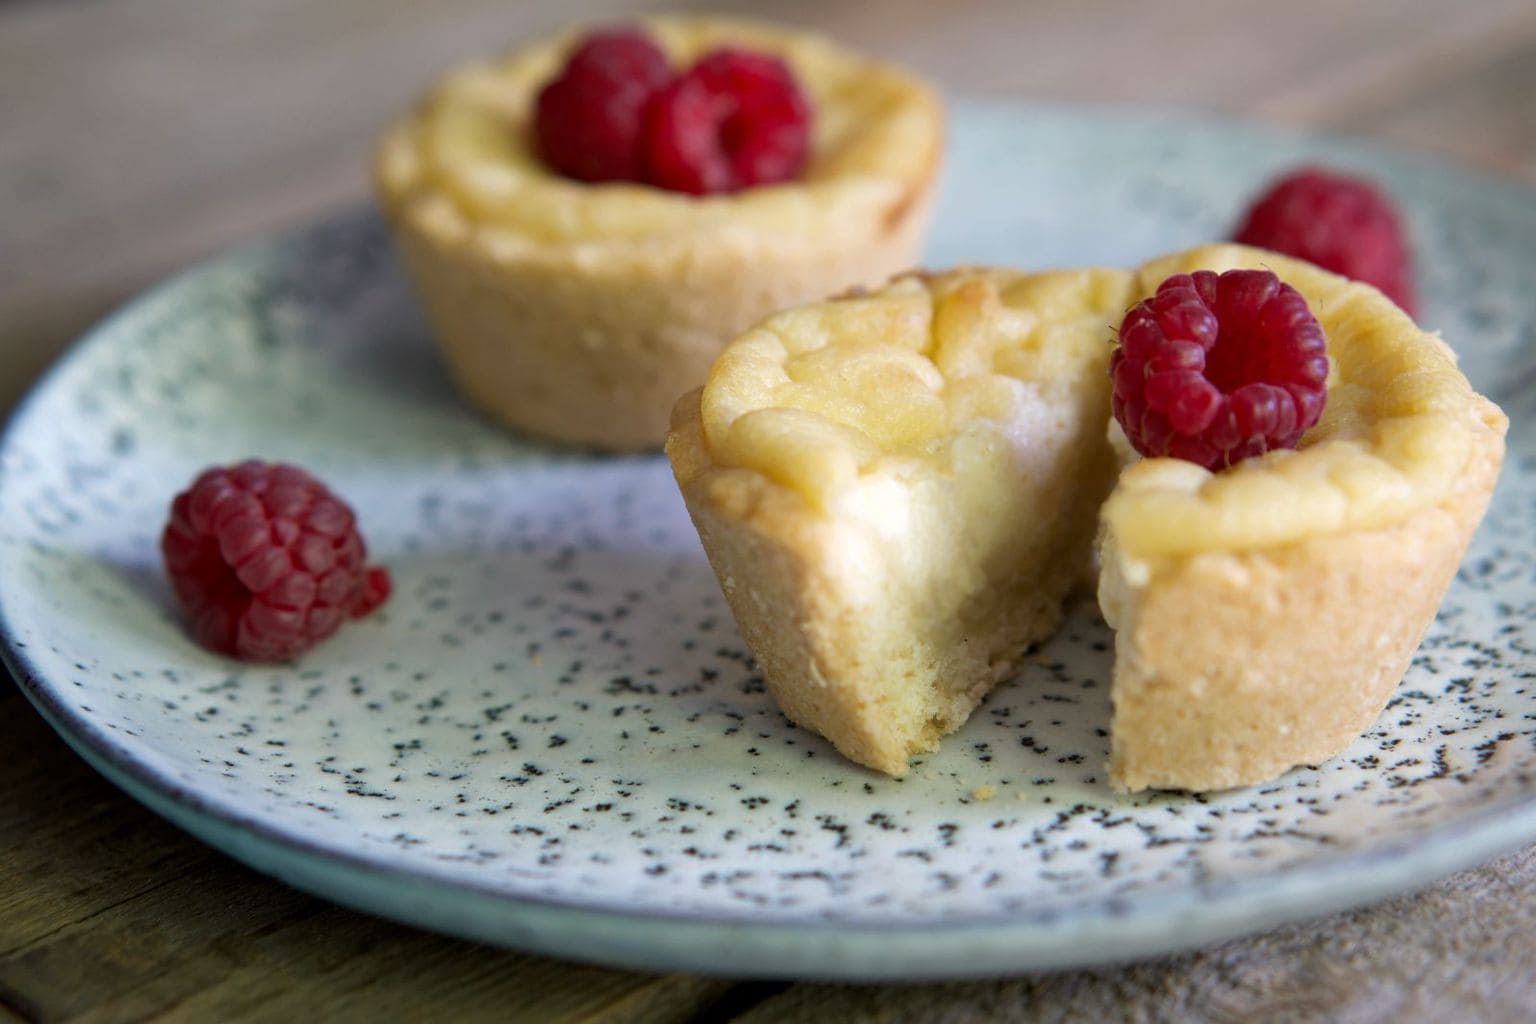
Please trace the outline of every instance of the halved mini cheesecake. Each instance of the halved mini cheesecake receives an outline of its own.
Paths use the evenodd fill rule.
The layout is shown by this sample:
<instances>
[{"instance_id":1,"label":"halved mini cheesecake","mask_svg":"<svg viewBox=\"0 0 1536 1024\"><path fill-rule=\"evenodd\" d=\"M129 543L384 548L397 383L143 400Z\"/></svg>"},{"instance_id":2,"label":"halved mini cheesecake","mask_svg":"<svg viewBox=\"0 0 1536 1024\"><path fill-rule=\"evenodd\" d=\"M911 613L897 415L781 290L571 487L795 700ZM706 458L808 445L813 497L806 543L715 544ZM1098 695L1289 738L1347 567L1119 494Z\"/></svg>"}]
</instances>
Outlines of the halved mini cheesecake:
<instances>
[{"instance_id":1,"label":"halved mini cheesecake","mask_svg":"<svg viewBox=\"0 0 1536 1024\"><path fill-rule=\"evenodd\" d=\"M1124 272L1094 271L1029 276L1006 271L973 271L934 277L904 276L880 291L777 314L727 347L704 388L679 402L667 448L686 502L729 602L776 699L789 718L824 735L848 758L893 775L904 774L910 755L935 748L940 737L958 727L992 686L1011 675L1023 650L1056 629L1067 594L1088 582L1097 510L1119 469L1103 430L1108 414L1106 323L1132 300L1133 280Z\"/></svg>"},{"instance_id":2,"label":"halved mini cheesecake","mask_svg":"<svg viewBox=\"0 0 1536 1024\"><path fill-rule=\"evenodd\" d=\"M477 406L514 427L550 439L611 450L659 447L666 435L669 412L678 395L702 382L724 342L774 310L859 285L876 285L915 262L927 225L942 152L944 115L937 95L915 76L809 33L728 19L681 15L639 19L637 23L679 68L720 47L743 47L784 60L804 89L814 110L808 164L796 179L722 195L696 196L631 182L591 183L564 178L545 164L534 143L535 100L581 37L579 30L527 47L493 63L465 67L446 76L413 112L385 134L374 161L376 189L436 337L460 390Z\"/></svg>"},{"instance_id":3,"label":"halved mini cheesecake","mask_svg":"<svg viewBox=\"0 0 1536 1024\"><path fill-rule=\"evenodd\" d=\"M726 348L704 388L677 404L668 449L680 487L729 602L781 708L855 761L894 775L961 723L1028 645L1050 634L1075 583L1089 574L1096 532L1101 552L1100 604L1116 634L1111 782L1119 788L1215 789L1258 782L1337 753L1374 720L1422 637L1487 504L1502 456L1503 414L1471 390L1448 349L1374 290L1268 252L1218 245L1157 261L1136 272L1101 270L1028 274L986 269L900 278L879 292L795 309L773 317ZM1110 326L1171 273L1266 266L1303 294L1325 330L1332 362L1327 411L1295 451L1272 452L1216 474L1176 459L1126 459L1108 437Z\"/></svg>"},{"instance_id":4,"label":"halved mini cheesecake","mask_svg":"<svg viewBox=\"0 0 1536 1024\"><path fill-rule=\"evenodd\" d=\"M1214 474L1177 459L1144 459L1129 465L1103 510L1101 609L1116 634L1112 783L1121 788L1219 789L1269 780L1296 765L1321 763L1345 748L1374 722L1413 659L1487 506L1502 462L1507 419L1497 407L1471 390L1448 345L1422 329L1378 290L1270 252L1226 244L1153 261L1138 272L1139 299L1172 274L1239 267L1270 269L1302 294L1326 333L1331 366L1326 409L1295 451L1277 450Z\"/></svg>"}]
</instances>

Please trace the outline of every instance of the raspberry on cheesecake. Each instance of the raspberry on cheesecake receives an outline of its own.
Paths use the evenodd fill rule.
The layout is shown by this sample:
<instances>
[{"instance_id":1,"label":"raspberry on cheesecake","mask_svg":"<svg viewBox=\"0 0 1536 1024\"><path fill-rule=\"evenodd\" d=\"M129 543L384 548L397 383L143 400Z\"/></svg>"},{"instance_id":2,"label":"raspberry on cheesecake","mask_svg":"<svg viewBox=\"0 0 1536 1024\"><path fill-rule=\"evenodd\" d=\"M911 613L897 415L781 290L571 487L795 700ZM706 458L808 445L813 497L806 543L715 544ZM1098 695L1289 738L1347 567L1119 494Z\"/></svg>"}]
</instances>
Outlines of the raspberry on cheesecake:
<instances>
[{"instance_id":1,"label":"raspberry on cheesecake","mask_svg":"<svg viewBox=\"0 0 1536 1024\"><path fill-rule=\"evenodd\" d=\"M655 96L667 85L673 75L666 55L642 30L628 29L593 33L584 39L568 59L562 73L540 91L535 101L534 130L541 158L562 175L586 182L644 180L642 133Z\"/></svg>"},{"instance_id":2,"label":"raspberry on cheesecake","mask_svg":"<svg viewBox=\"0 0 1536 1024\"><path fill-rule=\"evenodd\" d=\"M1234 269L1220 275L1208 270L1172 276L1159 285L1154 296L1135 305L1125 316L1110 364L1114 413L1134 448L1144 456L1173 456L1215 470L1277 448L1294 448L1304 433L1316 424L1325 406L1328 368L1323 330L1300 294L1269 271Z\"/></svg>"},{"instance_id":3,"label":"raspberry on cheesecake","mask_svg":"<svg viewBox=\"0 0 1536 1024\"><path fill-rule=\"evenodd\" d=\"M673 70L661 48L640 28L594 32L578 45L559 75L538 94L534 125L540 153L553 169L569 177L588 182L631 181L696 195L738 192L744 188L794 180L804 168L809 154L813 108L788 65L777 56L726 46L705 54L689 68Z\"/></svg>"},{"instance_id":4,"label":"raspberry on cheesecake","mask_svg":"<svg viewBox=\"0 0 1536 1024\"><path fill-rule=\"evenodd\" d=\"M810 152L812 108L787 64L777 57L738 49L720 49L706 55L659 93L651 109L644 138L647 181L657 186L698 195L736 192L746 188L795 180L804 169Z\"/></svg>"}]
</instances>

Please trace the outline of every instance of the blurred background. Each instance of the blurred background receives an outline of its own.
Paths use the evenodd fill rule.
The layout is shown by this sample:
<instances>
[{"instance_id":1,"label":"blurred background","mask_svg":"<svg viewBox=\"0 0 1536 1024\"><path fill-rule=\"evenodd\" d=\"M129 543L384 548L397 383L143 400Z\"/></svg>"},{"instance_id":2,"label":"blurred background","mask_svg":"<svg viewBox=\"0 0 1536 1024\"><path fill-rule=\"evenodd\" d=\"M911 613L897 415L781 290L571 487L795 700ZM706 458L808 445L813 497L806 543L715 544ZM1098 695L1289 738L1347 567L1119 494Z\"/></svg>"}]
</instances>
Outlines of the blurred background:
<instances>
[{"instance_id":1,"label":"blurred background","mask_svg":"<svg viewBox=\"0 0 1536 1024\"><path fill-rule=\"evenodd\" d=\"M1176 0L1147 4L1090 0L966 0L941 4L915 0L716 0L710 4L486 0L113 0L14 0L0 6L0 410L7 409L42 368L88 324L162 275L236 241L308 220L367 196L366 161L373 136L446 65L492 53L577 19L615 17L666 7L748 14L818 28L860 48L907 62L949 92L1036 101L1175 106L1417 147L1493 173L1536 181L1536 6L1529 0L1476 0L1451 7L1435 0L1292 0L1286 4Z\"/></svg>"},{"instance_id":2,"label":"blurred background","mask_svg":"<svg viewBox=\"0 0 1536 1024\"><path fill-rule=\"evenodd\" d=\"M509 48L571 22L698 7L812 27L921 71L953 97L970 95L1028 103L1169 107L1412 148L1490 175L1536 185L1536 1L1332 0L1111 2L1107 0L717 0L695 3L478 0L0 0L0 419L51 360L90 324L161 277L228 246L368 201L368 159L375 135L449 65ZM0 715L8 750L0 770L0 1019L282 1019L283 1005L338 1019L424 1018L448 1005L503 1020L514 1005L542 1020L723 1019L787 988L676 975L653 977L471 947L341 911L247 871L148 815L66 751L0 675ZM1207 1005L1211 1019L1252 1019L1234 993L1259 1000L1289 1019L1323 1019L1355 993L1387 1016L1349 1014L1350 1019L1525 1019L1536 914L1536 846L1488 867L1456 876L1420 895L1236 944L1134 967L922 990L869 990L870 1019L981 1020L1036 1011L1041 1019L1110 1019L1105 1007ZM798 985L750 1019L835 1019L860 990Z\"/></svg>"}]
</instances>

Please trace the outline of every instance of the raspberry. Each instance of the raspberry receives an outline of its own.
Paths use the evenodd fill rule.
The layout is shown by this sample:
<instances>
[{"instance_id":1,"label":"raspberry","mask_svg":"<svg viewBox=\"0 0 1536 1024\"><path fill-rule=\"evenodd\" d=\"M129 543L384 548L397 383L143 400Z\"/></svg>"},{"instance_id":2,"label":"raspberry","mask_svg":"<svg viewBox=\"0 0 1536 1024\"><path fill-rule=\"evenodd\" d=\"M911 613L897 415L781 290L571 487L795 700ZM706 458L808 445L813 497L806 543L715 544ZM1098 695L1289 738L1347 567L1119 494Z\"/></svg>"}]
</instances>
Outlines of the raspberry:
<instances>
[{"instance_id":1,"label":"raspberry","mask_svg":"<svg viewBox=\"0 0 1536 1024\"><path fill-rule=\"evenodd\" d=\"M1305 167L1292 172L1277 181L1252 205L1236 232L1234 241L1269 249L1312 262L1320 267L1377 287L1412 316L1417 308L1411 252L1400 219L1390 198L1371 183L1319 167Z\"/></svg>"},{"instance_id":2,"label":"raspberry","mask_svg":"<svg viewBox=\"0 0 1536 1024\"><path fill-rule=\"evenodd\" d=\"M707 55L655 97L648 116L644 139L647 180L660 187L698 195L734 192L747 187L792 179L802 171L809 153L810 105L787 65L777 57L724 47Z\"/></svg>"},{"instance_id":3,"label":"raspberry","mask_svg":"<svg viewBox=\"0 0 1536 1024\"><path fill-rule=\"evenodd\" d=\"M364 617L388 598L392 584L385 568L365 568L365 548L351 509L311 475L296 467L251 460L232 467L207 469L175 500L160 544L174 592L191 618L196 640L214 651L250 661L290 660L334 633L347 617Z\"/></svg>"},{"instance_id":4,"label":"raspberry","mask_svg":"<svg viewBox=\"0 0 1536 1024\"><path fill-rule=\"evenodd\" d=\"M595 33L585 38L569 58L560 76L543 88L536 100L534 127L537 146L544 160L559 173L574 179L590 182L642 180L640 139L647 109L654 96L673 77L667 59L657 45L641 32L630 28Z\"/></svg>"},{"instance_id":5,"label":"raspberry","mask_svg":"<svg viewBox=\"0 0 1536 1024\"><path fill-rule=\"evenodd\" d=\"M1134 447L1145 456L1176 456L1214 471L1276 448L1294 448L1306 430L1319 421L1325 402L1328 367L1323 330L1301 295L1267 270L1231 270L1219 275L1209 270L1171 276L1160 285L1153 297L1132 307L1124 319L1110 364L1113 412Z\"/></svg>"}]
</instances>

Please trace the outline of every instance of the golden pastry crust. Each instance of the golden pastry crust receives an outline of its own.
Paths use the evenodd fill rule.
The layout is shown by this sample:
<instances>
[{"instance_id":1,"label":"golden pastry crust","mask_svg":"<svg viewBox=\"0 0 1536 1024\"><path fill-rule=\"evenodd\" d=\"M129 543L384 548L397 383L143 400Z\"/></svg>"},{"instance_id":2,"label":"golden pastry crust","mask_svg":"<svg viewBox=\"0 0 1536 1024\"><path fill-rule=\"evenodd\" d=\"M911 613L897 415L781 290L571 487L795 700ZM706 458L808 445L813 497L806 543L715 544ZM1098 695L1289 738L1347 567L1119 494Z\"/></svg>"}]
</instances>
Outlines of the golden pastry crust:
<instances>
[{"instance_id":1,"label":"golden pastry crust","mask_svg":"<svg viewBox=\"0 0 1536 1024\"><path fill-rule=\"evenodd\" d=\"M1116 633L1111 782L1117 789L1217 789L1260 782L1337 754L1374 721L1411 660L1484 512L1502 463L1505 416L1468 386L1449 351L1374 290L1270 253L1219 245L1156 261L1135 274L1107 271L1026 275L981 270L897 281L881 292L781 313L727 347L704 390L678 403L668 449L681 490L737 619L786 715L826 736L849 758L892 775L958 725L1029 644L1053 630L1073 578L1087 566L1088 534L1100 525L1099 605ZM1107 325L1174 271L1267 265L1306 296L1330 340L1330 409L1297 451L1273 452L1219 475L1173 459L1134 460L1122 471L1103 427L1108 418ZM1012 444L1015 461L953 457L974 429ZM1045 387L1047 416L1011 400L1009 383ZM931 561L900 557L906 547L934 553ZM1000 520L1014 532L988 532Z\"/></svg>"},{"instance_id":2,"label":"golden pastry crust","mask_svg":"<svg viewBox=\"0 0 1536 1024\"><path fill-rule=\"evenodd\" d=\"M1130 595L1100 597L1116 635L1111 783L1119 790L1162 788L1213 790L1264 782L1297 765L1319 764L1343 750L1374 722L1413 658L1486 507L1498 470L1497 450L1485 445L1448 499L1388 528L1338 533L1258 551L1222 552L1175 559L1160 567ZM1119 556L1105 550L1106 571Z\"/></svg>"},{"instance_id":3,"label":"golden pastry crust","mask_svg":"<svg viewBox=\"0 0 1536 1024\"><path fill-rule=\"evenodd\" d=\"M780 55L794 67L816 110L811 163L800 180L728 196L694 197L626 183L592 185L569 181L544 168L528 144L533 97L557 71L577 32L448 76L410 117L386 133L375 156L376 189L446 359L461 390L474 404L513 426L550 439L612 450L654 448L665 436L669 409L680 393L701 383L724 341L775 309L857 285L874 285L914 262L928 221L942 148L942 110L937 96L914 77L808 34L730 20L679 16L648 19L643 24L679 64L723 43L743 44Z\"/></svg>"}]
</instances>

